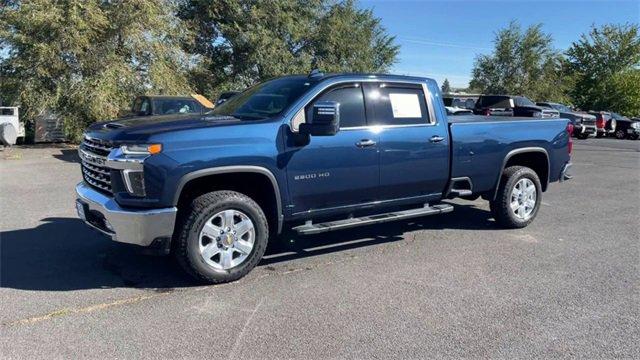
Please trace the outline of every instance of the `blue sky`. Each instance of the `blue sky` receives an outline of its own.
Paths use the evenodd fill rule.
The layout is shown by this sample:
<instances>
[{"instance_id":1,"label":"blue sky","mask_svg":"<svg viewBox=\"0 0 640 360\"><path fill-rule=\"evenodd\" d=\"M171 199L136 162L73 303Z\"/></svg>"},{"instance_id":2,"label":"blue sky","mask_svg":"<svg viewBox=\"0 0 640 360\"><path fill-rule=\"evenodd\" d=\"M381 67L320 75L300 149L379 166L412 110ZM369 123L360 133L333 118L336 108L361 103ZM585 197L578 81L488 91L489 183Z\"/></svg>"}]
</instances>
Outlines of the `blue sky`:
<instances>
[{"instance_id":1,"label":"blue sky","mask_svg":"<svg viewBox=\"0 0 640 360\"><path fill-rule=\"evenodd\" d=\"M518 20L523 27L542 22L544 31L553 37L555 49L565 50L583 33L588 32L592 24L597 26L608 23L640 23L640 0L610 1L494 1L428 1L359 0L359 7L372 9L377 17L381 18L389 33L396 36L396 41L401 47L398 61L391 70L392 73L433 77L440 83L447 77L453 87L467 87L476 54L491 52L495 31L508 25L511 20Z\"/></svg>"}]
</instances>

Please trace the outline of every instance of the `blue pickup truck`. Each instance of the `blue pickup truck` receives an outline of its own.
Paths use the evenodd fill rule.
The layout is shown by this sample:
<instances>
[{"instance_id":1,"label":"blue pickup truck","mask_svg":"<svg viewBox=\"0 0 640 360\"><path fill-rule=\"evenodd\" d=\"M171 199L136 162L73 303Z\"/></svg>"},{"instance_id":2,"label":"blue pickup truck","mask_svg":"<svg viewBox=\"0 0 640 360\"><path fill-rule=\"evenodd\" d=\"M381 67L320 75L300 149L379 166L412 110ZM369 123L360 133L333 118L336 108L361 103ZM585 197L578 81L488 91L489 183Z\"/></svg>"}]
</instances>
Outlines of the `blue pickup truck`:
<instances>
[{"instance_id":1,"label":"blue pickup truck","mask_svg":"<svg viewBox=\"0 0 640 360\"><path fill-rule=\"evenodd\" d=\"M474 116L448 118L437 83L432 79L387 75L314 73L308 76L286 76L261 83L244 91L208 113L122 119L93 124L86 131L79 153L84 181L76 185L78 217L115 241L135 244L163 253L173 253L189 273L209 283L229 282L245 275L260 261L269 240L287 229L302 235L315 234L358 226L452 212L452 205L441 201L457 197L488 200L496 223L508 228L521 228L531 223L539 211L542 194L550 183L570 179L571 127L567 119L544 119Z\"/></svg>"}]
</instances>

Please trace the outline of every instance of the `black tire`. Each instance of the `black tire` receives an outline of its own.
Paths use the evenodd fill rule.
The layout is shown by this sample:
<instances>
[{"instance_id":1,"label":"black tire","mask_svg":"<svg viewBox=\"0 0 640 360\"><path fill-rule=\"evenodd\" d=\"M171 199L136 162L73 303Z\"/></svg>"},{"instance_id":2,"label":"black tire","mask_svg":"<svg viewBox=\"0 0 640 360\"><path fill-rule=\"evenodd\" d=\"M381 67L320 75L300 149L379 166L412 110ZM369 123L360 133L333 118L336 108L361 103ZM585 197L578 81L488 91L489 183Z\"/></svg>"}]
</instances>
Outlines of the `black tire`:
<instances>
[{"instance_id":1,"label":"black tire","mask_svg":"<svg viewBox=\"0 0 640 360\"><path fill-rule=\"evenodd\" d=\"M581 134L576 135L577 138L583 140L587 139L589 135L590 134L585 133L581 133Z\"/></svg>"},{"instance_id":2,"label":"black tire","mask_svg":"<svg viewBox=\"0 0 640 360\"><path fill-rule=\"evenodd\" d=\"M600 138L604 137L604 133L599 132L599 133L596 134L596 138Z\"/></svg>"},{"instance_id":3,"label":"black tire","mask_svg":"<svg viewBox=\"0 0 640 360\"><path fill-rule=\"evenodd\" d=\"M181 218L176 238L175 256L180 264L189 274L202 281L213 284L234 281L243 277L255 267L261 259L266 249L269 235L268 222L263 211L255 201L246 195L232 191L215 191L200 196L192 201ZM205 262L199 251L199 235L206 221L217 213L229 209L238 210L246 214L253 223L255 230L255 238L253 248L247 258L240 264L227 270L216 269Z\"/></svg>"},{"instance_id":4,"label":"black tire","mask_svg":"<svg viewBox=\"0 0 640 360\"><path fill-rule=\"evenodd\" d=\"M539 209L542 196L542 192L541 183L539 178L535 171L527 167L519 166L511 166L503 172L495 200L490 202L490 209L497 223L506 228L522 228L528 226L535 218ZM537 194L534 208L529 218L525 220L517 217L511 209L510 205L511 201L511 196L513 189L517 182L523 178L527 178L531 180L535 186Z\"/></svg>"},{"instance_id":5,"label":"black tire","mask_svg":"<svg viewBox=\"0 0 640 360\"><path fill-rule=\"evenodd\" d=\"M626 138L626 134L624 130L620 129L619 129L615 131L615 136L616 138L621 140Z\"/></svg>"},{"instance_id":6,"label":"black tire","mask_svg":"<svg viewBox=\"0 0 640 360\"><path fill-rule=\"evenodd\" d=\"M634 140L638 140L639 136L640 135L634 134L630 135L629 134L629 139Z\"/></svg>"}]
</instances>

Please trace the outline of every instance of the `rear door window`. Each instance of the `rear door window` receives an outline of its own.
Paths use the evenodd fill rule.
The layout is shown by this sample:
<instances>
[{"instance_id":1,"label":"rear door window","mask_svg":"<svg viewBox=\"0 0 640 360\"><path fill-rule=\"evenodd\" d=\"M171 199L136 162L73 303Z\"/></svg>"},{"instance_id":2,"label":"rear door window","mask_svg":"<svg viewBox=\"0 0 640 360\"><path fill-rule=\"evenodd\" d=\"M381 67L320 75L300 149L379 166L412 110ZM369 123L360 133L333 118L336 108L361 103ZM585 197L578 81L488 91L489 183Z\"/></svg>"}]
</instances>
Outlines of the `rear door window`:
<instances>
[{"instance_id":1,"label":"rear door window","mask_svg":"<svg viewBox=\"0 0 640 360\"><path fill-rule=\"evenodd\" d=\"M421 85L401 84L373 83L375 84L367 84L366 93L366 101L371 112L368 118L370 125L426 125L430 123L430 119L427 106L425 94Z\"/></svg>"}]
</instances>

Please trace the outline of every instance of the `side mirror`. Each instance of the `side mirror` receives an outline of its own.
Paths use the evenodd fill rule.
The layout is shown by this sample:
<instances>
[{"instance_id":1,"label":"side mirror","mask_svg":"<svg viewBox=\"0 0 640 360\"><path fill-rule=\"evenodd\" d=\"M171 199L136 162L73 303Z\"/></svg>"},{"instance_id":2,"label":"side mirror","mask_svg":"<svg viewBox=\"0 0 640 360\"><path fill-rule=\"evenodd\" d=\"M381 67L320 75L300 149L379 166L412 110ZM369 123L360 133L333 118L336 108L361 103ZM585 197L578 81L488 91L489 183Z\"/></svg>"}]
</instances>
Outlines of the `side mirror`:
<instances>
[{"instance_id":1,"label":"side mirror","mask_svg":"<svg viewBox=\"0 0 640 360\"><path fill-rule=\"evenodd\" d=\"M340 124L339 102L330 101L322 101L316 103L313 107L312 115L311 119L308 119L308 122L300 124L299 128L299 132L303 134L308 134L314 136L333 136L338 132Z\"/></svg>"}]
</instances>

